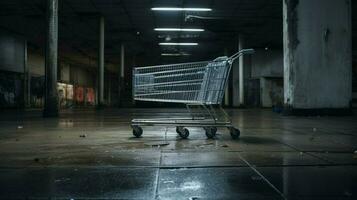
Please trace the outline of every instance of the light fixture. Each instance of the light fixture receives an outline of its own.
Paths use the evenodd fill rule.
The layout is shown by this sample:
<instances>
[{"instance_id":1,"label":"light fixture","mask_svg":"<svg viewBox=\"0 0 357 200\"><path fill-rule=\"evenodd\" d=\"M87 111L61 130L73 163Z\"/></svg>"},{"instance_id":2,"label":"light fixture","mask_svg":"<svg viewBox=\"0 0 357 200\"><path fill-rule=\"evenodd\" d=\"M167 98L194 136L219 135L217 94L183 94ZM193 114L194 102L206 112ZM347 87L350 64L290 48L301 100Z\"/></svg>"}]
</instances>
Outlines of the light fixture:
<instances>
[{"instance_id":1,"label":"light fixture","mask_svg":"<svg viewBox=\"0 0 357 200\"><path fill-rule=\"evenodd\" d=\"M204 31L204 29L194 28L156 28L153 30L158 31L176 31L191 32L200 32Z\"/></svg>"},{"instance_id":2,"label":"light fixture","mask_svg":"<svg viewBox=\"0 0 357 200\"><path fill-rule=\"evenodd\" d=\"M161 53L161 56L188 56L192 54L184 53Z\"/></svg>"},{"instance_id":3,"label":"light fixture","mask_svg":"<svg viewBox=\"0 0 357 200\"><path fill-rule=\"evenodd\" d=\"M165 42L161 42L163 43L159 43L159 45L171 45L176 46L174 45L179 46L195 46L199 44L197 43L175 43Z\"/></svg>"},{"instance_id":4,"label":"light fixture","mask_svg":"<svg viewBox=\"0 0 357 200\"><path fill-rule=\"evenodd\" d=\"M151 8L151 10L156 11L194 11L203 12L212 11L212 9L210 8L188 8L172 7L153 7L155 8Z\"/></svg>"}]
</instances>

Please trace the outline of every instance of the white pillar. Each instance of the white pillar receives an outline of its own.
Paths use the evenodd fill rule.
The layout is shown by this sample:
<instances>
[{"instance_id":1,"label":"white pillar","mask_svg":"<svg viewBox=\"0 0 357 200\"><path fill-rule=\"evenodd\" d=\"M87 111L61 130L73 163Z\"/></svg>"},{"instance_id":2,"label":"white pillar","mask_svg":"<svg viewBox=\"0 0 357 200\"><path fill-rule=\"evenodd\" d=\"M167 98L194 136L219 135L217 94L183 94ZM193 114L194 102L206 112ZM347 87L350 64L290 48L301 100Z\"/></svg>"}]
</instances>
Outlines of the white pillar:
<instances>
[{"instance_id":1,"label":"white pillar","mask_svg":"<svg viewBox=\"0 0 357 200\"><path fill-rule=\"evenodd\" d=\"M107 78L108 76L108 95L107 104L110 105L111 105L111 78L112 78L109 72Z\"/></svg>"},{"instance_id":2,"label":"white pillar","mask_svg":"<svg viewBox=\"0 0 357 200\"><path fill-rule=\"evenodd\" d=\"M27 46L27 42L25 39L24 44L24 107L30 107L30 103L31 89L30 87L31 83L31 76L28 63L28 59L27 50L28 50Z\"/></svg>"},{"instance_id":3,"label":"white pillar","mask_svg":"<svg viewBox=\"0 0 357 200\"><path fill-rule=\"evenodd\" d=\"M241 85L243 85L244 85L244 80L242 79L241 75L245 75L241 72L244 72L243 67L244 67L243 62L243 57L239 57L239 59L235 60L232 67L233 89L232 87L233 103L233 107L238 107L242 105L241 100L241 91L242 93ZM239 51L243 49L243 35L239 34L238 37L237 51ZM243 84L242 84L242 80L243 80Z\"/></svg>"},{"instance_id":4,"label":"white pillar","mask_svg":"<svg viewBox=\"0 0 357 200\"><path fill-rule=\"evenodd\" d=\"M244 104L244 71L244 56L240 56L242 57L239 57L239 106L243 106ZM244 37L241 33L239 36L239 51L243 49L244 47Z\"/></svg>"},{"instance_id":5,"label":"white pillar","mask_svg":"<svg viewBox=\"0 0 357 200\"><path fill-rule=\"evenodd\" d=\"M105 32L105 26L104 17L100 17L99 22L99 40L98 59L98 101L98 105L99 107L103 105L104 101L104 58L104 46L105 40L104 36Z\"/></svg>"},{"instance_id":6,"label":"white pillar","mask_svg":"<svg viewBox=\"0 0 357 200\"><path fill-rule=\"evenodd\" d=\"M230 90L229 90L231 82L230 83L229 77L230 75L227 76L228 80L225 90L224 100L224 104L225 106L229 106L230 94ZM228 53L228 51L226 47L224 50L224 54L225 56L229 56Z\"/></svg>"},{"instance_id":7,"label":"white pillar","mask_svg":"<svg viewBox=\"0 0 357 200\"><path fill-rule=\"evenodd\" d=\"M119 107L122 103L122 97L124 85L124 81L125 65L125 47L123 43L122 42L120 49L120 64L118 72L118 83L119 81L118 88L118 105Z\"/></svg>"},{"instance_id":8,"label":"white pillar","mask_svg":"<svg viewBox=\"0 0 357 200\"><path fill-rule=\"evenodd\" d=\"M121 55L120 60L121 64L120 65L120 76L123 80L124 76L125 70L125 49L124 44L121 44Z\"/></svg>"}]
</instances>

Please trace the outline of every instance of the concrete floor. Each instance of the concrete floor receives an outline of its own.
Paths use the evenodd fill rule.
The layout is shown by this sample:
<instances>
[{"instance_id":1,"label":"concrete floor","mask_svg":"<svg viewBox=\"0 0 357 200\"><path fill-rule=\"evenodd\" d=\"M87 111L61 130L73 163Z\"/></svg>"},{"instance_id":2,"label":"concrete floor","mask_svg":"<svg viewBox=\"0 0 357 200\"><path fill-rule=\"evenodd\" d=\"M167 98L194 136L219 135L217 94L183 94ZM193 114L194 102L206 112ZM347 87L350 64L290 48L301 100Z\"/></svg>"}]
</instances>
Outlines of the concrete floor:
<instances>
[{"instance_id":1,"label":"concrete floor","mask_svg":"<svg viewBox=\"0 0 357 200\"><path fill-rule=\"evenodd\" d=\"M190 199L357 199L357 117L285 117L267 110L228 110L235 124L242 132L240 140L232 140L227 130L219 129L217 138L213 140L207 139L202 129L190 129L190 139L184 140L178 138L174 128L170 128L165 137L165 127L146 127L142 138L133 138L129 122L134 113L153 115L159 110L141 109L143 110L106 110L99 112L88 110L64 111L59 119L42 119L40 111L16 112L1 112L0 120L0 199L22 199L26 198L61 199ZM160 112L179 113L183 110L171 109Z\"/></svg>"}]
</instances>

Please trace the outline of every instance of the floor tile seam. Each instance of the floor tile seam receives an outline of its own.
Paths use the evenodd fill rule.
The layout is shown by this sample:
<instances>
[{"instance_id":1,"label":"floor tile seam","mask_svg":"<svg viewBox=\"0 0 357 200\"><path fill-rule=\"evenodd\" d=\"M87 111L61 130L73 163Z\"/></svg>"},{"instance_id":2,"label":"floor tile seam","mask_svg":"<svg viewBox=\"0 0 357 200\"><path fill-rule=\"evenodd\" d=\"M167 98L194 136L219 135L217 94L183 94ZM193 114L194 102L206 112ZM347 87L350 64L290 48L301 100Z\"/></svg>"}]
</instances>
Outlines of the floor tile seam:
<instances>
[{"instance_id":1,"label":"floor tile seam","mask_svg":"<svg viewBox=\"0 0 357 200\"><path fill-rule=\"evenodd\" d=\"M245 159L239 154L240 159L242 159L250 168L251 169L263 179L270 187L274 190L285 200L287 200L287 199L283 193L276 187L261 173L252 165Z\"/></svg>"},{"instance_id":2,"label":"floor tile seam","mask_svg":"<svg viewBox=\"0 0 357 200\"><path fill-rule=\"evenodd\" d=\"M154 199L159 199L159 194L160 178L160 174L162 159L162 151L160 148L160 155L156 173L157 173L156 178L155 190L154 195Z\"/></svg>"}]
</instances>

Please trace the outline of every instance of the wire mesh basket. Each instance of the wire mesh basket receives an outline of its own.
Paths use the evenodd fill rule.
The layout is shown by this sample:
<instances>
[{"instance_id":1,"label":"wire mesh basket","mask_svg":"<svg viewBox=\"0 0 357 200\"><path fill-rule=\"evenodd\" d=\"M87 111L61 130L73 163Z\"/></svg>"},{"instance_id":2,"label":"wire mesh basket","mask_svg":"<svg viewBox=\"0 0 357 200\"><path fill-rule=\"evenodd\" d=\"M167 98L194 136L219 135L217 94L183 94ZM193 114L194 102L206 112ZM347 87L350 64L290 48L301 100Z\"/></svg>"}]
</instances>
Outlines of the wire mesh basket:
<instances>
[{"instance_id":1,"label":"wire mesh basket","mask_svg":"<svg viewBox=\"0 0 357 200\"><path fill-rule=\"evenodd\" d=\"M219 118L213 106L214 105L219 105L220 113L225 111L220 106L222 101L233 61L244 54L253 53L254 49L245 49L236 53L230 57L219 57L212 61L195 62L165 65L141 67L137 67L133 69L133 96L134 100L141 101L166 102L182 103L186 104L187 109L191 116L189 119L177 119L173 120L157 119L132 119L133 135L140 137L143 129L139 126L158 125L175 126L179 127L178 133L183 137L182 132L187 132L188 137L188 131L185 127L195 126L212 127L222 126L234 129L226 113L223 122ZM203 107L203 113L199 113L200 116L208 116L206 117L197 119L190 108L198 106Z\"/></svg>"}]
</instances>

